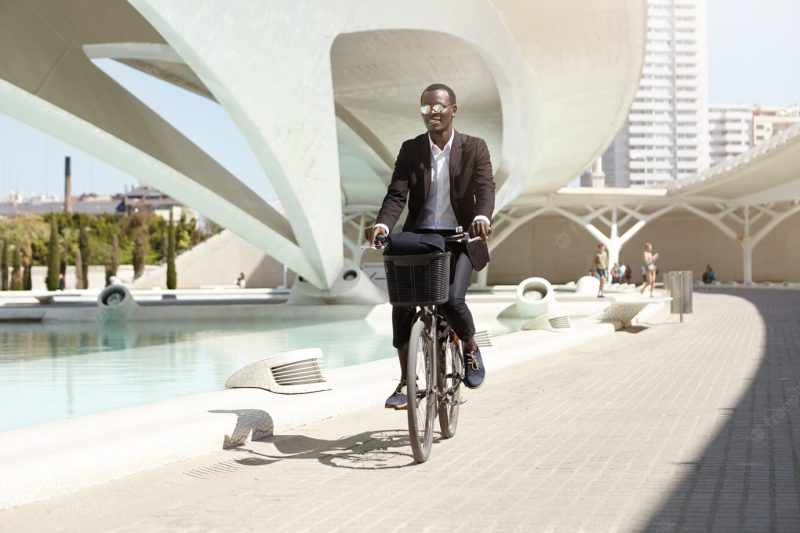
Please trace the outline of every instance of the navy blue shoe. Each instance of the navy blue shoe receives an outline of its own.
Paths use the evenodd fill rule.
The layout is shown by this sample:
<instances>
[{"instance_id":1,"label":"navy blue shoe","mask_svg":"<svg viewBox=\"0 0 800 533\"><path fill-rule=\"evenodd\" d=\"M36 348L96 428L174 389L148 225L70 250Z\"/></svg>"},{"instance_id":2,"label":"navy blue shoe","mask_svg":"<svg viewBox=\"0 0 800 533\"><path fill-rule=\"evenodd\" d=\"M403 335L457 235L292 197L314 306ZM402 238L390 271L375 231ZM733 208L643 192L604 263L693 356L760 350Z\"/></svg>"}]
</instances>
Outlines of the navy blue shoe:
<instances>
[{"instance_id":1,"label":"navy blue shoe","mask_svg":"<svg viewBox=\"0 0 800 533\"><path fill-rule=\"evenodd\" d=\"M404 391L406 385L405 381L401 381L396 389L393 394L388 397L385 403L385 408L388 408L398 410L402 410L407 409L407 397Z\"/></svg>"},{"instance_id":2,"label":"navy blue shoe","mask_svg":"<svg viewBox=\"0 0 800 533\"><path fill-rule=\"evenodd\" d=\"M483 383L485 376L485 369L479 348L472 352L466 352L464 356L465 362L465 377L464 382L467 387L472 389L477 388Z\"/></svg>"}]
</instances>

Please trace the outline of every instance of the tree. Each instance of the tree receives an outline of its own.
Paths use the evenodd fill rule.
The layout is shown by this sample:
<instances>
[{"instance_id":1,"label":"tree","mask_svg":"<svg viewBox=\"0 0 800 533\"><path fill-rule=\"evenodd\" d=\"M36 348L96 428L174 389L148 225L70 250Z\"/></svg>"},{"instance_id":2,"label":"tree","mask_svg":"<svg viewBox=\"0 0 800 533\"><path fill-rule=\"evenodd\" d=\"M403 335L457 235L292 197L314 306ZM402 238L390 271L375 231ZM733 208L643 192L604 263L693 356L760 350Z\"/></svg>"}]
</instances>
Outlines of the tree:
<instances>
[{"instance_id":1,"label":"tree","mask_svg":"<svg viewBox=\"0 0 800 533\"><path fill-rule=\"evenodd\" d=\"M80 247L78 247L75 252L75 267L76 285L76 289L85 289L83 274L83 267L82 256Z\"/></svg>"},{"instance_id":2,"label":"tree","mask_svg":"<svg viewBox=\"0 0 800 533\"><path fill-rule=\"evenodd\" d=\"M106 284L107 286L111 284L111 277L116 276L119 265L119 238L115 233L112 237L112 243L106 266Z\"/></svg>"},{"instance_id":3,"label":"tree","mask_svg":"<svg viewBox=\"0 0 800 533\"><path fill-rule=\"evenodd\" d=\"M0 243L0 290L5 291L9 290L8 267L8 238L4 238Z\"/></svg>"},{"instance_id":4,"label":"tree","mask_svg":"<svg viewBox=\"0 0 800 533\"><path fill-rule=\"evenodd\" d=\"M147 226L142 226L136 231L133 253L134 280L140 278L144 273L146 262L147 251L149 250L149 231Z\"/></svg>"},{"instance_id":5,"label":"tree","mask_svg":"<svg viewBox=\"0 0 800 533\"><path fill-rule=\"evenodd\" d=\"M20 249L19 243L15 243L12 261L11 290L18 291L23 290L23 283L21 250Z\"/></svg>"},{"instance_id":6,"label":"tree","mask_svg":"<svg viewBox=\"0 0 800 533\"><path fill-rule=\"evenodd\" d=\"M32 290L32 261L33 255L31 243L26 241L22 251L23 259L23 289L27 291Z\"/></svg>"},{"instance_id":7,"label":"tree","mask_svg":"<svg viewBox=\"0 0 800 533\"><path fill-rule=\"evenodd\" d=\"M61 263L61 257L58 239L59 235L57 221L55 216L51 213L50 236L48 243L48 251L47 262L48 268L47 272L46 285L48 290L53 291L57 290L59 285L59 278Z\"/></svg>"},{"instance_id":8,"label":"tree","mask_svg":"<svg viewBox=\"0 0 800 533\"><path fill-rule=\"evenodd\" d=\"M177 275L175 261L175 252L176 238L172 210L170 210L169 224L168 229L167 258L167 289L174 290L177 286Z\"/></svg>"},{"instance_id":9,"label":"tree","mask_svg":"<svg viewBox=\"0 0 800 533\"><path fill-rule=\"evenodd\" d=\"M89 234L89 228L82 224L79 234L79 241L78 252L80 253L82 262L81 265L81 278L83 282L82 289L89 289L89 281L88 272L91 259L91 254ZM77 257L76 259L76 270L77 268Z\"/></svg>"},{"instance_id":10,"label":"tree","mask_svg":"<svg viewBox=\"0 0 800 533\"><path fill-rule=\"evenodd\" d=\"M63 237L64 241L60 266L60 273L64 280L66 280L66 273L67 269L70 250L70 232L69 228L63 228Z\"/></svg>"}]
</instances>

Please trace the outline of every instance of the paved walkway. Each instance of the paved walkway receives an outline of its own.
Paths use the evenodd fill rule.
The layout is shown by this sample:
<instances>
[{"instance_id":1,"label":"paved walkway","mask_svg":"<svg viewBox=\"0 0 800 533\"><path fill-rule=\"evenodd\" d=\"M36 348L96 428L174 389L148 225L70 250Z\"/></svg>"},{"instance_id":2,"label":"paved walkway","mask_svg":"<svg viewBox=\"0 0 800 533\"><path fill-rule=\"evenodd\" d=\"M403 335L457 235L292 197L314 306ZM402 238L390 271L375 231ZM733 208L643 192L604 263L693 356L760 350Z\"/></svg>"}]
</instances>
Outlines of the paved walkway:
<instances>
[{"instance_id":1,"label":"paved walkway","mask_svg":"<svg viewBox=\"0 0 800 533\"><path fill-rule=\"evenodd\" d=\"M399 530L638 531L799 531L800 527L800 291L740 290L695 295L695 313L683 324L672 322L638 332L619 332L592 345L495 372L480 390L469 392L456 438L435 444L429 463L412 466L403 413L372 409L318 423L288 435L130 477L76 493L0 513L1 531L196 531Z\"/></svg>"}]
</instances>

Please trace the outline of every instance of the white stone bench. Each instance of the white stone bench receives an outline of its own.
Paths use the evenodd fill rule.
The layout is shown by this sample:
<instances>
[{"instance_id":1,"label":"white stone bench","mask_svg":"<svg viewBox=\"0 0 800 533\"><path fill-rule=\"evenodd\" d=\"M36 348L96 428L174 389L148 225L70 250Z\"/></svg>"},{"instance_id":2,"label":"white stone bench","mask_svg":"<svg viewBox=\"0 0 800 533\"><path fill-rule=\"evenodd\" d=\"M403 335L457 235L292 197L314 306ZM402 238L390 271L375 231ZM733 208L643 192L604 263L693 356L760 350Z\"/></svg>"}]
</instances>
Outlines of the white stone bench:
<instances>
[{"instance_id":1,"label":"white stone bench","mask_svg":"<svg viewBox=\"0 0 800 533\"><path fill-rule=\"evenodd\" d=\"M652 297L640 295L636 295L631 297L624 297L609 298L609 305L603 312L601 316L601 321L606 322L619 322L624 327L629 327L636 316L648 306L652 304L663 304L671 301L672 297Z\"/></svg>"}]
</instances>

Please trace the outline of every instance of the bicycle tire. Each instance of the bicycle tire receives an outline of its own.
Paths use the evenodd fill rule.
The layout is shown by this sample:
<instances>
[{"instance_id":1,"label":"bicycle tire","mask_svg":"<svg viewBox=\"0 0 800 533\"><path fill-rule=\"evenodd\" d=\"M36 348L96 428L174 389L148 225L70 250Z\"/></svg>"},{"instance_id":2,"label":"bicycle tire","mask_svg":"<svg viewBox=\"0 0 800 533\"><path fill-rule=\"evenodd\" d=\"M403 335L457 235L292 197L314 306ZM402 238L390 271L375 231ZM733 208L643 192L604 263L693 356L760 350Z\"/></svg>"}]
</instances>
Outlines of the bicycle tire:
<instances>
[{"instance_id":1,"label":"bicycle tire","mask_svg":"<svg viewBox=\"0 0 800 533\"><path fill-rule=\"evenodd\" d=\"M425 462L428 458L432 447L434 418L436 413L436 369L435 344L432 333L435 329L434 319L430 318L431 325L422 320L417 320L412 327L409 343L409 349L407 371L407 391L409 436L414 459L420 463Z\"/></svg>"},{"instance_id":2,"label":"bicycle tire","mask_svg":"<svg viewBox=\"0 0 800 533\"><path fill-rule=\"evenodd\" d=\"M441 359L444 364L441 374L444 378L442 388L446 393L452 389L452 393L443 395L440 399L438 412L439 416L439 421L442 437L446 439L451 438L456 434L461 395L461 384L464 374L463 348L460 340L454 342L449 333L444 343L443 355Z\"/></svg>"}]
</instances>

